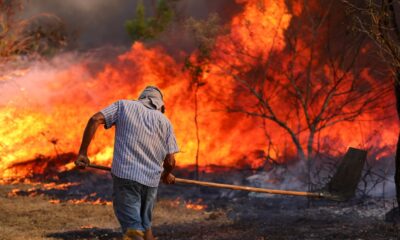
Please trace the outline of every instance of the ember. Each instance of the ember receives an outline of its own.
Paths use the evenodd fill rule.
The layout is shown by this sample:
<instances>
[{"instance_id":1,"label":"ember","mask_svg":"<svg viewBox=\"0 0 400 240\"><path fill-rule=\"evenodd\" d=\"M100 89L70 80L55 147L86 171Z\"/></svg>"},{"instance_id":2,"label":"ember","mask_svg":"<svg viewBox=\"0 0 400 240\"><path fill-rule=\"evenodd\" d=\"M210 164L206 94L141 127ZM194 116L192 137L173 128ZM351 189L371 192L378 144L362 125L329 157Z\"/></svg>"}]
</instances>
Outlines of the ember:
<instances>
[{"instance_id":1,"label":"ember","mask_svg":"<svg viewBox=\"0 0 400 240\"><path fill-rule=\"evenodd\" d=\"M35 187L32 187L26 190L17 189L13 189L9 194L9 196L15 196L23 192L25 196L26 195L31 196L38 194L38 192L43 192L49 190L67 190L72 186L77 186L81 184L77 183L58 183L53 182L49 183L44 183L46 184L37 183Z\"/></svg>"},{"instance_id":2,"label":"ember","mask_svg":"<svg viewBox=\"0 0 400 240\"><path fill-rule=\"evenodd\" d=\"M181 206L183 206L188 209L197 210L204 210L208 207L206 206L208 205L204 204L202 199L192 200L183 200L179 197L178 197L174 200L172 200L168 201L168 205L175 208Z\"/></svg>"},{"instance_id":3,"label":"ember","mask_svg":"<svg viewBox=\"0 0 400 240\"><path fill-rule=\"evenodd\" d=\"M55 204L59 204L61 201L58 199L51 199L53 200L49 200L49 203Z\"/></svg>"},{"instance_id":4,"label":"ember","mask_svg":"<svg viewBox=\"0 0 400 240\"><path fill-rule=\"evenodd\" d=\"M194 202L188 201L190 202L185 203L185 207L189 209L198 210L202 210L206 209L207 205L203 204L202 203L202 199L198 199L198 200Z\"/></svg>"},{"instance_id":5,"label":"ember","mask_svg":"<svg viewBox=\"0 0 400 240\"><path fill-rule=\"evenodd\" d=\"M112 205L112 202L110 201L105 201L100 198L99 198L94 201L88 200L88 198L85 198L81 199L75 199L69 200L66 202L73 204L85 204L102 205Z\"/></svg>"}]
</instances>

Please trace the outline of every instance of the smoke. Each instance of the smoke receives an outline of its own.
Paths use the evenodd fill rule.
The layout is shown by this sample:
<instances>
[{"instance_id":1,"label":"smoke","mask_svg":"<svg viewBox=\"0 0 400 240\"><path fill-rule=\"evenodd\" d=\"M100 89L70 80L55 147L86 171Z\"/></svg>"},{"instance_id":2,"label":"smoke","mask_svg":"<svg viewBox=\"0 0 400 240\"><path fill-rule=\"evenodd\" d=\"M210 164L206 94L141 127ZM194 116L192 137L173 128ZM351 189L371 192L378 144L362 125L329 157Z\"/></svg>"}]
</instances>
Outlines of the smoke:
<instances>
[{"instance_id":1,"label":"smoke","mask_svg":"<svg viewBox=\"0 0 400 240\"><path fill-rule=\"evenodd\" d=\"M68 96L68 92L72 92L72 85L81 87L99 72L104 69L105 64L111 64L116 61L117 57L124 50L116 47L103 47L82 53L75 51L64 52L56 55L50 59L44 59L40 61L33 61L30 59L20 59L14 62L5 63L1 72L2 81L0 83L2 93L0 96L0 106L9 106L23 108L31 108L34 106L41 106L45 108L52 106L54 98ZM71 86L62 86L63 79L59 76L63 74L67 74L69 79L68 81Z\"/></svg>"},{"instance_id":2,"label":"smoke","mask_svg":"<svg viewBox=\"0 0 400 240\"><path fill-rule=\"evenodd\" d=\"M78 0L64 1L40 0L42 1L26 1L24 5L23 17L31 17L43 13L48 13L56 15L65 23L66 27L72 35L76 34L76 41L79 48L87 49L88 48L97 47L108 44L111 45L129 45L130 41L129 37L124 31L124 21L132 16L134 12L136 1L129 1L117 0L113 1L101 0L92 0L82 1Z\"/></svg>"},{"instance_id":3,"label":"smoke","mask_svg":"<svg viewBox=\"0 0 400 240\"><path fill-rule=\"evenodd\" d=\"M134 17L137 0L125 1L127 0L116 0L112 1L106 0L88 0L84 1L78 0L61 1L47 0L34 1L24 0L24 8L21 17L26 18L32 17L44 13L48 13L58 16L65 24L66 28L71 35L75 37L76 44L78 49L86 50L92 48L100 47L105 45L122 46L130 47L132 41L125 30L124 25L125 21ZM177 17L182 18L189 16L200 19L204 19L208 17L209 13L216 12L220 15L223 20L227 21L240 9L240 5L236 4L234 0L205 1L191 0L180 0L175 2L174 6ZM151 1L143 1L147 10L147 14L152 14L151 11L156 3L155 0ZM182 22L178 22L175 28L179 28L182 34ZM182 39L181 43L188 40ZM188 44L183 44L180 46L185 46Z\"/></svg>"}]
</instances>

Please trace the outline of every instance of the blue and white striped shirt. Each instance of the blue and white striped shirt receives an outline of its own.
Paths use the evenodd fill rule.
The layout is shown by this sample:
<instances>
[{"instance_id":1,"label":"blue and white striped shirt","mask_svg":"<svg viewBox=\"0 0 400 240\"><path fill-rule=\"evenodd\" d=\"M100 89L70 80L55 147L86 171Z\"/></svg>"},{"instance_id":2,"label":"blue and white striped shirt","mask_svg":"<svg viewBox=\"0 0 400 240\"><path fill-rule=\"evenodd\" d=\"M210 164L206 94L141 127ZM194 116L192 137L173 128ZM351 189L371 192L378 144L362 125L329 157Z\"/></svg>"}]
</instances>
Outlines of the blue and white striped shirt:
<instances>
[{"instance_id":1,"label":"blue and white striped shirt","mask_svg":"<svg viewBox=\"0 0 400 240\"><path fill-rule=\"evenodd\" d=\"M105 118L105 128L107 129L115 125L116 129L115 136L114 153L111 172L118 177L135 181L150 187L157 187L160 179L163 168L163 161L167 154L175 153L179 151L174 133L173 128L169 120L159 111L145 107L140 101L125 100L121 100L114 103L101 111Z\"/></svg>"}]
</instances>

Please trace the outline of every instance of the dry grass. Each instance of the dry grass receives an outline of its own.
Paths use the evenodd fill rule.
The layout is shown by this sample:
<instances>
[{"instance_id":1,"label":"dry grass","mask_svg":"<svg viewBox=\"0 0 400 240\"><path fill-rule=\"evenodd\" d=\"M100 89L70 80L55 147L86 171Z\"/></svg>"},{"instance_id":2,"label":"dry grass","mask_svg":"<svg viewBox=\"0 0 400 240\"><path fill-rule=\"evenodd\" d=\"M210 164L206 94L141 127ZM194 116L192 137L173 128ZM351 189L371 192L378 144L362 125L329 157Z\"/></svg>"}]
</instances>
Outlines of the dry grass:
<instances>
[{"instance_id":1,"label":"dry grass","mask_svg":"<svg viewBox=\"0 0 400 240\"><path fill-rule=\"evenodd\" d=\"M307 239L311 240L320 239L356 239L375 240L400 239L400 225L384 222L383 218L386 210L379 201L372 199L362 203L344 203L324 202L309 208L304 208L299 205L301 199L281 198L269 198L261 199L244 197L231 199L216 199L207 202L214 211L208 211L187 209L181 201L162 199L158 201L154 214L153 228L156 236L161 240L230 240L253 239L258 240ZM61 239L65 240L86 239L97 239L101 240L120 239L119 227L110 205L74 204L63 202L59 204L49 203L49 198L45 196L26 197L20 196L8 196L9 192L15 188L26 190L33 186L22 185L0 185L0 239ZM171 197L171 194L164 193L159 196ZM176 187L177 197L182 192Z\"/></svg>"},{"instance_id":2,"label":"dry grass","mask_svg":"<svg viewBox=\"0 0 400 240\"><path fill-rule=\"evenodd\" d=\"M1 239L41 239L45 238L46 234L63 231L75 230L89 226L101 228L117 228L118 224L115 219L112 210L112 206L83 204L76 205L67 203L55 204L50 203L48 198L40 196L38 197L7 197L8 194L14 186L4 185L0 187L0 227Z\"/></svg>"},{"instance_id":3,"label":"dry grass","mask_svg":"<svg viewBox=\"0 0 400 240\"><path fill-rule=\"evenodd\" d=\"M88 203L80 204L74 204L63 202L56 204L50 203L48 197L42 196L29 197L27 196L8 196L10 191L15 188L24 189L31 187L27 185L0 185L0 239L73 239L73 237L62 237L53 238L48 236L58 235L72 231L84 231L88 229L100 229L107 230L115 236L119 226L114 216L112 206L110 205L93 205ZM200 222L210 218L210 213L185 208L182 203L171 200L160 200L156 206L154 220L154 226L164 226L170 224L174 224L179 225L189 223ZM115 239L114 237L100 239Z\"/></svg>"}]
</instances>

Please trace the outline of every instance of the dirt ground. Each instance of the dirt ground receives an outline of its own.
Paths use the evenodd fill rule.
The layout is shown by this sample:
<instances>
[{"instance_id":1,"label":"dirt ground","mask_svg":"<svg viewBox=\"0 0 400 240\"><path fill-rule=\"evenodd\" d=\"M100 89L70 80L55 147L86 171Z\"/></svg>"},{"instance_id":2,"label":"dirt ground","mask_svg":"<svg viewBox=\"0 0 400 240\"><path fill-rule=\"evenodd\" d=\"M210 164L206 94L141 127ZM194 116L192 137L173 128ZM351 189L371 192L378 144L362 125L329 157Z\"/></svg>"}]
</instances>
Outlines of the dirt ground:
<instances>
[{"instance_id":1,"label":"dirt ground","mask_svg":"<svg viewBox=\"0 0 400 240\"><path fill-rule=\"evenodd\" d=\"M321 201L308 202L302 198L283 198L271 197L267 198L256 195L250 195L245 194L226 197L219 197L203 202L209 207L200 210L188 209L183 200L170 195L169 191L182 192L179 187L169 188L162 186L160 190L159 199L154 214L154 233L160 240L181 239L274 239L400 239L400 225L384 222L385 213L393 206L393 200L380 200L372 199L341 204ZM89 203L75 204L64 201L57 203L48 202L54 197L44 194L40 194L36 196L16 196L9 193L16 188L28 190L33 187L27 183L16 185L0 185L0 239L120 239L118 224L114 217L111 205L102 204L94 205ZM203 197L205 192L200 192Z\"/></svg>"},{"instance_id":2,"label":"dirt ground","mask_svg":"<svg viewBox=\"0 0 400 240\"><path fill-rule=\"evenodd\" d=\"M108 204L95 204L87 203L75 204L64 201L54 203L48 196L11 196L12 189L23 189L28 190L33 186L19 184L17 185L0 185L0 239L115 239L120 239L119 226L114 216L112 206ZM214 225L229 224L229 221L223 212L215 211L210 212L201 210L188 209L184 204L184 202L177 199L169 200L164 200L160 199L157 204L154 215L154 224L155 233L162 239L189 239L185 237L191 234L185 230L181 233L181 228L188 229L186 226L202 224L207 225ZM199 232L194 234L199 237Z\"/></svg>"}]
</instances>

